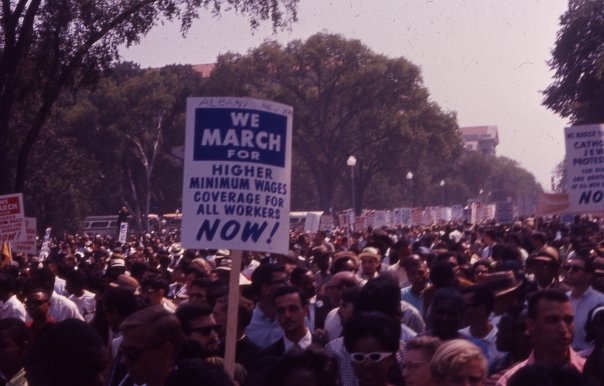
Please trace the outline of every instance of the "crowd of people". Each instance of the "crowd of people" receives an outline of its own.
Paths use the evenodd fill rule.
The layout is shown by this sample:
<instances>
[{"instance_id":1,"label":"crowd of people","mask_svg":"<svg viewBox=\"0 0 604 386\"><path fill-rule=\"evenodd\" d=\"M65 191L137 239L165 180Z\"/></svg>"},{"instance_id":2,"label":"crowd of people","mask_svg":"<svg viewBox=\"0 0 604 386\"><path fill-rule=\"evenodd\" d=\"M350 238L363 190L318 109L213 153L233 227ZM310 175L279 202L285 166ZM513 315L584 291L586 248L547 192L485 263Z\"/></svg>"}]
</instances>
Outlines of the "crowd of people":
<instances>
[{"instance_id":1,"label":"crowd of people","mask_svg":"<svg viewBox=\"0 0 604 386\"><path fill-rule=\"evenodd\" d=\"M235 331L227 331L229 278L233 261L228 250L182 249L177 232L162 231L131 236L124 245L112 237L93 235L66 235L52 240L48 257L17 254L0 271L0 386L98 386L248 385L253 386L340 386L567 385L604 385L604 229L599 218L577 217L572 223L530 218L506 225L453 223L432 226L353 230L334 229L313 234L291 231L288 255L243 252L239 282L240 293ZM236 334L235 370L231 376L225 370L224 357L226 334Z\"/></svg>"}]
</instances>

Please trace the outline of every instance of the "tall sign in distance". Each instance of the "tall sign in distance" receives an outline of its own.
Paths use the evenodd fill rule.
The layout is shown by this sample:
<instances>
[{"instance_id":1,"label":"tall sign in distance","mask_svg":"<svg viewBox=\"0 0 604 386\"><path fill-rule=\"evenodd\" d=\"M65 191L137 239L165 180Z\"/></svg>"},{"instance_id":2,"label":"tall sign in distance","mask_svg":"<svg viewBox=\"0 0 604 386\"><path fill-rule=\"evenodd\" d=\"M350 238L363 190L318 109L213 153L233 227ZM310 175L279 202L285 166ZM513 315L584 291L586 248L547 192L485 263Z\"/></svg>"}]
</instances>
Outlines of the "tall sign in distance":
<instances>
[{"instance_id":1,"label":"tall sign in distance","mask_svg":"<svg viewBox=\"0 0 604 386\"><path fill-rule=\"evenodd\" d=\"M269 101L247 98L217 97L194 97L187 100L183 196L183 211L181 241L184 247L193 249L222 248L231 250L232 266L230 273L225 368L229 374L233 375L235 351L241 256L242 250L287 254L289 247L289 227L293 107Z\"/></svg>"},{"instance_id":2,"label":"tall sign in distance","mask_svg":"<svg viewBox=\"0 0 604 386\"><path fill-rule=\"evenodd\" d=\"M17 241L24 241L26 237L25 214L23 202L23 197L21 193L16 193L14 194L4 195L0 196L0 242L6 242L11 243Z\"/></svg>"},{"instance_id":3,"label":"tall sign in distance","mask_svg":"<svg viewBox=\"0 0 604 386\"><path fill-rule=\"evenodd\" d=\"M569 199L569 207L568 212L575 213L599 213L604 211L604 123L595 125L586 125L569 127L565 128L566 156L567 184L567 191Z\"/></svg>"}]
</instances>

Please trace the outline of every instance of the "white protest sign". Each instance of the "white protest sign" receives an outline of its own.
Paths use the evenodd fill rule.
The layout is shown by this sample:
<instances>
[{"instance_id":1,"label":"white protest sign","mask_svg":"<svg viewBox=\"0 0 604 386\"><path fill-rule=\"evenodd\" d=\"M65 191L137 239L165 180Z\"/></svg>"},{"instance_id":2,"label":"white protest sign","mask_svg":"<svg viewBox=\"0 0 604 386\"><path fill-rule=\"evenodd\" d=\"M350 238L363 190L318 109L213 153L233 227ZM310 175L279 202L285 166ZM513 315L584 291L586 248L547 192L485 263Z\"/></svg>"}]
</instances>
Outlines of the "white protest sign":
<instances>
[{"instance_id":1,"label":"white protest sign","mask_svg":"<svg viewBox=\"0 0 604 386\"><path fill-rule=\"evenodd\" d=\"M13 252L30 254L35 256L37 253L37 239L36 241L37 231L36 227L37 225L37 219L34 217L25 217L26 235L26 239L23 241L15 242L11 244L11 248Z\"/></svg>"},{"instance_id":2,"label":"white protest sign","mask_svg":"<svg viewBox=\"0 0 604 386\"><path fill-rule=\"evenodd\" d=\"M290 205L291 153L293 108L279 103L248 98L209 97L205 98L188 98L187 104L183 194L182 245L186 248L221 248L282 253L288 253L289 234L288 223Z\"/></svg>"},{"instance_id":3,"label":"white protest sign","mask_svg":"<svg viewBox=\"0 0 604 386\"><path fill-rule=\"evenodd\" d=\"M319 230L321 215L321 214L310 212L306 214L305 221L304 231L306 232L315 233Z\"/></svg>"},{"instance_id":4,"label":"white protest sign","mask_svg":"<svg viewBox=\"0 0 604 386\"><path fill-rule=\"evenodd\" d=\"M122 222L120 225L118 240L119 242L123 244L126 243L128 230L128 223L126 222Z\"/></svg>"},{"instance_id":5,"label":"white protest sign","mask_svg":"<svg viewBox=\"0 0 604 386\"><path fill-rule=\"evenodd\" d=\"M41 249L39 256L42 260L46 259L49 256L50 252L50 241L51 229L50 227L46 228L46 229Z\"/></svg>"},{"instance_id":6,"label":"white protest sign","mask_svg":"<svg viewBox=\"0 0 604 386\"><path fill-rule=\"evenodd\" d=\"M569 211L580 213L604 211L604 124L594 125L575 126L565 128L566 150L567 192L569 196Z\"/></svg>"},{"instance_id":7,"label":"white protest sign","mask_svg":"<svg viewBox=\"0 0 604 386\"><path fill-rule=\"evenodd\" d=\"M26 234L24 216L23 198L21 193L17 193L0 196L0 242L5 241L12 243L16 241L22 241L26 239Z\"/></svg>"},{"instance_id":8,"label":"white protest sign","mask_svg":"<svg viewBox=\"0 0 604 386\"><path fill-rule=\"evenodd\" d=\"M464 210L463 205L455 204L457 205L452 205L451 209L452 211L451 217L453 221L458 221L463 220L464 217L463 212Z\"/></svg>"}]
</instances>

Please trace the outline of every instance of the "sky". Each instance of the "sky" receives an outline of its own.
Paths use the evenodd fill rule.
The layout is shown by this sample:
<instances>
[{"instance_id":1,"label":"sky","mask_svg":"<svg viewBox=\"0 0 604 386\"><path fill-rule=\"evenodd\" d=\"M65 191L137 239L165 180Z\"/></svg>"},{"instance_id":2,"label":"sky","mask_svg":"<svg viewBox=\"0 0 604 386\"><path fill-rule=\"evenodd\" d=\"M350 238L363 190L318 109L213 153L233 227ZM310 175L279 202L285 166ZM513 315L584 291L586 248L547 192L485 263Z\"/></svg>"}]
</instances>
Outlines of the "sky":
<instances>
[{"instance_id":1,"label":"sky","mask_svg":"<svg viewBox=\"0 0 604 386\"><path fill-rule=\"evenodd\" d=\"M156 27L136 45L121 50L122 59L136 62L145 67L159 67L170 64L198 64L215 62L218 55L228 52L246 53L266 40L276 40L284 44L296 39L305 39L318 32L336 33L350 39L357 39L377 53L393 58L404 57L421 68L424 83L434 101L444 110L456 112L459 126L497 125L499 132L497 155L509 157L534 174L545 190L550 190L553 169L564 157L563 129L569 122L542 106L542 92L552 81L552 73L547 64L559 29L559 17L568 9L566 0L299 0L298 21L285 31L274 32L268 21L252 32L247 18L230 10L214 18L207 11L195 22L184 38L181 34L179 24L165 23Z\"/></svg>"}]
</instances>

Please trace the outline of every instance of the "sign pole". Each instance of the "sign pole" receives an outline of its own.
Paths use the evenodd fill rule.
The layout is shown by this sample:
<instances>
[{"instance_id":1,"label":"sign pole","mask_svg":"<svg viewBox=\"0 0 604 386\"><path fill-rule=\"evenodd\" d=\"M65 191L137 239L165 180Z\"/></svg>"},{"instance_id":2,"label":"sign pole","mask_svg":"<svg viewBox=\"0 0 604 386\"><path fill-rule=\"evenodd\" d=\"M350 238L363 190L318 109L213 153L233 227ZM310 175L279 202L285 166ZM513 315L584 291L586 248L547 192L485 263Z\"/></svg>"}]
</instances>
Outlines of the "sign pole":
<instances>
[{"instance_id":1,"label":"sign pole","mask_svg":"<svg viewBox=\"0 0 604 386\"><path fill-rule=\"evenodd\" d=\"M241 269L242 251L240 250L232 250L231 253L232 264L229 279L229 286L226 323L227 323L226 333L225 352L224 363L225 371L233 380L235 367L235 358L237 337L239 298L239 278Z\"/></svg>"}]
</instances>

